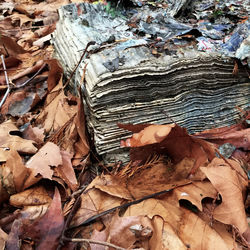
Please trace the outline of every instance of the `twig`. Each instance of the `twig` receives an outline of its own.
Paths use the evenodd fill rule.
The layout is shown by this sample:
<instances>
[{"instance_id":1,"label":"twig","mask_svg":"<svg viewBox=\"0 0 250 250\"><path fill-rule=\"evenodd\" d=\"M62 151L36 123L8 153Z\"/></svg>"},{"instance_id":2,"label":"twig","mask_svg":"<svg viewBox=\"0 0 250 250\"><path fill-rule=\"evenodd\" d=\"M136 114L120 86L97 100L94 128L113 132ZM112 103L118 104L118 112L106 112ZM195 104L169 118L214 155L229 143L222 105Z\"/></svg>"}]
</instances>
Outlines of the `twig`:
<instances>
[{"instance_id":1,"label":"twig","mask_svg":"<svg viewBox=\"0 0 250 250\"><path fill-rule=\"evenodd\" d=\"M173 184L171 188L169 189L154 193L143 197L143 198L132 201L112 208L104 211L89 218L83 222L78 225L73 226L68 228L68 230L73 230L71 229L77 228L83 226L89 225L91 223L95 221L99 218L112 212L118 209L122 209L130 207L129 206L137 204L145 200L156 197L160 195L165 194L173 190L177 187L183 186L188 184L192 182L191 181L186 183L178 185ZM87 191L89 191L88 189Z\"/></svg>"},{"instance_id":2,"label":"twig","mask_svg":"<svg viewBox=\"0 0 250 250\"><path fill-rule=\"evenodd\" d=\"M68 79L63 88L64 90L67 85L68 85L72 78L75 72L82 61L82 60L84 57L86 53L89 46L94 45L95 45L96 42L94 41L90 41L86 46L82 55L78 63L75 67L73 71L71 73Z\"/></svg>"},{"instance_id":3,"label":"twig","mask_svg":"<svg viewBox=\"0 0 250 250\"><path fill-rule=\"evenodd\" d=\"M4 59L4 57L5 56L1 55L1 58L3 66L5 76L6 82L8 87L0 103L0 108L1 108L7 97L10 91L10 86L7 74L6 67Z\"/></svg>"},{"instance_id":4,"label":"twig","mask_svg":"<svg viewBox=\"0 0 250 250\"><path fill-rule=\"evenodd\" d=\"M31 81L43 70L46 65L46 63L44 63L38 71L30 78L20 85L15 87L15 88L19 88L23 87Z\"/></svg>"},{"instance_id":5,"label":"twig","mask_svg":"<svg viewBox=\"0 0 250 250\"><path fill-rule=\"evenodd\" d=\"M115 245L111 243L105 242L94 240L89 239L73 238L72 239L70 238L64 237L65 242L66 241L75 242L83 242L91 244L96 244L105 246L115 248L117 250L124 250L126 249Z\"/></svg>"},{"instance_id":6,"label":"twig","mask_svg":"<svg viewBox=\"0 0 250 250\"><path fill-rule=\"evenodd\" d=\"M65 221L63 230L59 241L59 246L58 244L57 250L59 250L63 247L64 243L64 238L68 238L64 236L66 235L65 234L75 213L79 208L81 204L81 195L85 190L87 186L83 186L80 190L82 190L76 194L72 199L76 199L72 207L70 212L67 217L66 221Z\"/></svg>"}]
</instances>

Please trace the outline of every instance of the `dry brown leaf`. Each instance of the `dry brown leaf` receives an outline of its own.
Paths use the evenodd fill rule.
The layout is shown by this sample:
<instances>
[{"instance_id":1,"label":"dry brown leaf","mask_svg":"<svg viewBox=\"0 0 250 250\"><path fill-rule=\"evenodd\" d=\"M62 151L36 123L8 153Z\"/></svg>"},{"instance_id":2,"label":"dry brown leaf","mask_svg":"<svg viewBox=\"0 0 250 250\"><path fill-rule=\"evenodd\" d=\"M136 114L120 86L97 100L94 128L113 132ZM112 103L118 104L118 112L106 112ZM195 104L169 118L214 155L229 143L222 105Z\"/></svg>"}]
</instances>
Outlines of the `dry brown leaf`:
<instances>
[{"instance_id":1,"label":"dry brown leaf","mask_svg":"<svg viewBox=\"0 0 250 250\"><path fill-rule=\"evenodd\" d=\"M41 250L46 249L56 249L59 243L60 236L63 229L64 223L64 218L62 214L61 203L61 199L60 194L57 188L55 188L55 193L52 201L48 210L45 215L37 220L32 224L27 224L25 229L23 227L24 232L23 233L23 237L28 237L34 240L36 245L35 249Z\"/></svg>"},{"instance_id":2,"label":"dry brown leaf","mask_svg":"<svg viewBox=\"0 0 250 250\"><path fill-rule=\"evenodd\" d=\"M26 167L30 169L35 176L39 174L41 177L46 178L52 180L52 176L54 171L53 168L62 165L62 158L61 156L59 147L53 143L49 142L47 142L34 156L30 158L28 162L26 163Z\"/></svg>"},{"instance_id":3,"label":"dry brown leaf","mask_svg":"<svg viewBox=\"0 0 250 250\"><path fill-rule=\"evenodd\" d=\"M37 127L33 127L30 125L23 131L22 135L23 133L23 138L26 139L35 141L39 146L41 144L44 143L45 134L44 133L44 129L42 128Z\"/></svg>"},{"instance_id":4,"label":"dry brown leaf","mask_svg":"<svg viewBox=\"0 0 250 250\"><path fill-rule=\"evenodd\" d=\"M26 140L14 134L20 133L19 132L19 130L11 120L8 120L0 125L0 146L2 150L1 153L1 160L5 162L8 158L8 148L12 150L16 150L20 153L33 154L37 151L37 149L33 144L34 142L30 140Z\"/></svg>"},{"instance_id":5,"label":"dry brown leaf","mask_svg":"<svg viewBox=\"0 0 250 250\"><path fill-rule=\"evenodd\" d=\"M120 205L121 205L123 199L118 198L113 196L111 196L97 189L90 189L87 193L83 193L81 196L81 203L80 207L74 216L71 222L71 226L75 226L79 225L89 218L95 215L104 211Z\"/></svg>"},{"instance_id":6,"label":"dry brown leaf","mask_svg":"<svg viewBox=\"0 0 250 250\"><path fill-rule=\"evenodd\" d=\"M5 242L7 241L8 235L9 234L6 234L0 227L0 250L4 250L5 248Z\"/></svg>"},{"instance_id":7,"label":"dry brown leaf","mask_svg":"<svg viewBox=\"0 0 250 250\"><path fill-rule=\"evenodd\" d=\"M104 231L100 232L95 231L91 237L91 239L95 240L99 240L101 239L108 242L120 247L127 249L132 249L141 247L143 249L148 249L148 242L151 237L153 233L153 227L151 221L145 216L119 217L117 213L113 217L110 224ZM91 249L97 250L98 246L95 244L91 244Z\"/></svg>"},{"instance_id":8,"label":"dry brown leaf","mask_svg":"<svg viewBox=\"0 0 250 250\"><path fill-rule=\"evenodd\" d=\"M14 56L16 56L18 54L22 54L28 52L25 50L15 42L15 40L11 39L13 38L7 36L1 35L0 42L0 46L4 46L7 50L9 55Z\"/></svg>"},{"instance_id":9,"label":"dry brown leaf","mask_svg":"<svg viewBox=\"0 0 250 250\"><path fill-rule=\"evenodd\" d=\"M45 60L45 63L48 65L49 69L48 81L47 82L48 90L49 92L59 83L63 73L63 70L61 66L57 60L55 59L51 59L49 60Z\"/></svg>"},{"instance_id":10,"label":"dry brown leaf","mask_svg":"<svg viewBox=\"0 0 250 250\"><path fill-rule=\"evenodd\" d=\"M103 176L98 176L92 181L88 187L89 189L94 187L112 196L114 196L118 198L124 198L122 199L132 200L133 198L128 190L126 186L126 182L122 179L118 177L110 175L101 175Z\"/></svg>"},{"instance_id":11,"label":"dry brown leaf","mask_svg":"<svg viewBox=\"0 0 250 250\"><path fill-rule=\"evenodd\" d=\"M82 92L83 91L79 90L80 96L80 98L78 98L78 104L77 115L75 119L75 122L77 130L79 137L79 139L77 143L81 145L81 147L78 146L77 148L80 149L80 153L78 149L78 158L80 154L82 156L80 157L86 156L89 152L89 144L87 140L86 133L86 122L84 108L83 103L83 99Z\"/></svg>"},{"instance_id":12,"label":"dry brown leaf","mask_svg":"<svg viewBox=\"0 0 250 250\"><path fill-rule=\"evenodd\" d=\"M162 245L160 243L167 247L176 245L177 249L183 249L182 241L187 248L194 249L203 249L204 247L207 249L230 249L227 242L212 228L206 222L201 219L196 215L190 211L186 209L179 207L174 206L167 202L167 198L164 198L164 202L163 200L150 199L129 207L123 216L131 216L146 215L150 218L154 218L158 215L162 218L164 222L160 220L153 219L154 223L154 229L157 233L153 237L163 240L158 244L151 240L150 245L159 247ZM171 247L165 249L172 249Z\"/></svg>"},{"instance_id":13,"label":"dry brown leaf","mask_svg":"<svg viewBox=\"0 0 250 250\"><path fill-rule=\"evenodd\" d=\"M146 168L142 169L136 174L135 174L130 178L126 181L128 190L136 200L137 199L141 198L147 195L174 188L178 186L185 185L191 183L191 181L184 178L180 178L180 175L175 175L175 171L181 167L184 175L187 176L189 171L183 171L186 170L180 166L186 166L183 164L179 164L180 167L176 168L176 166L172 164L161 162L156 163L148 164ZM194 162L190 161L191 164ZM193 165L189 165L192 167Z\"/></svg>"},{"instance_id":14,"label":"dry brown leaf","mask_svg":"<svg viewBox=\"0 0 250 250\"><path fill-rule=\"evenodd\" d=\"M169 134L171 131L174 126L175 128L175 124L169 124L167 125L150 125L138 133L133 134L132 138L126 139L126 141L121 141L121 146L134 147L139 147L151 144L158 143L162 142Z\"/></svg>"},{"instance_id":15,"label":"dry brown leaf","mask_svg":"<svg viewBox=\"0 0 250 250\"><path fill-rule=\"evenodd\" d=\"M237 148L242 148L245 150L249 150L250 148L250 128L247 128L247 125L244 120L243 122L227 127L216 128L203 131L195 134L194 136L198 138L207 139L205 140L210 141L219 145L226 144L224 143L229 143L233 145ZM247 117L244 119L248 119Z\"/></svg>"},{"instance_id":16,"label":"dry brown leaf","mask_svg":"<svg viewBox=\"0 0 250 250\"><path fill-rule=\"evenodd\" d=\"M202 181L204 182L194 182L190 184L176 188L173 190L173 194L177 197L178 200L187 200L189 201L201 211L202 211L203 207L202 204L202 200L207 197L209 197L213 199L216 199L218 193L211 183L212 182L206 181Z\"/></svg>"},{"instance_id":17,"label":"dry brown leaf","mask_svg":"<svg viewBox=\"0 0 250 250\"><path fill-rule=\"evenodd\" d=\"M153 230L154 232L149 242L150 249L157 249L162 250L166 249L185 250L188 249L179 237L176 231L172 228L170 224L166 223L161 217L156 215L157 216L154 216L152 220Z\"/></svg>"},{"instance_id":18,"label":"dry brown leaf","mask_svg":"<svg viewBox=\"0 0 250 250\"><path fill-rule=\"evenodd\" d=\"M180 224L179 231L178 229L180 239L182 240L189 249L203 249L210 250L214 249L227 250L231 249L229 247L222 237L208 224L202 220L196 215L190 211L183 208L182 209L183 212Z\"/></svg>"},{"instance_id":19,"label":"dry brown leaf","mask_svg":"<svg viewBox=\"0 0 250 250\"><path fill-rule=\"evenodd\" d=\"M55 249L58 245L60 236L63 229L64 223L64 219L62 214L61 205L61 201L59 192L56 187L54 196L49 208L44 215L42 214L34 221L30 216L24 215L24 218L20 218L14 221L12 225L11 231L8 238L7 245L7 249L19 249L20 244L21 240L27 239L31 239L34 247L35 243L35 249Z\"/></svg>"},{"instance_id":20,"label":"dry brown leaf","mask_svg":"<svg viewBox=\"0 0 250 250\"><path fill-rule=\"evenodd\" d=\"M193 174L196 172L199 167L208 161L211 161L215 156L215 149L213 145L201 139L195 138L189 135L186 129L179 126L175 124L163 125L146 125L118 124L119 127L134 132L139 130L140 132L134 134L131 138L121 141L121 146L131 147L130 156L132 161L145 162L151 154L167 154L175 164L179 162L186 157L189 158L193 158L195 161L193 168L189 171ZM142 131L138 129L144 128Z\"/></svg>"},{"instance_id":21,"label":"dry brown leaf","mask_svg":"<svg viewBox=\"0 0 250 250\"><path fill-rule=\"evenodd\" d=\"M50 204L52 199L50 197L48 193L44 187L42 186L38 186L26 190L17 194L11 196L10 199L10 204L16 207L32 206L36 206Z\"/></svg>"},{"instance_id":22,"label":"dry brown leaf","mask_svg":"<svg viewBox=\"0 0 250 250\"><path fill-rule=\"evenodd\" d=\"M58 95L55 97L54 95L52 100L51 100L51 96L49 94L46 101L50 100L52 101L48 104L38 117L36 121L38 123L43 124L43 127L47 133L51 131L56 131L65 125L76 113L77 106L75 105L70 105L66 96L65 96L63 91L60 91ZM52 91L59 89L62 84L62 79L59 84Z\"/></svg>"},{"instance_id":23,"label":"dry brown leaf","mask_svg":"<svg viewBox=\"0 0 250 250\"><path fill-rule=\"evenodd\" d=\"M248 184L247 178L244 172L241 168L239 163L235 161L231 160L226 160L230 163L228 164L222 159L216 158L206 167L202 167L201 169L205 174L222 197L222 202L219 206L215 208L213 216L217 220L222 222L226 224L230 224L236 226L242 234L248 229L248 224L246 218L245 210L244 205L243 194ZM246 177L245 182L242 176ZM237 170L232 170L231 166L235 169ZM240 173L241 175L237 174Z\"/></svg>"},{"instance_id":24,"label":"dry brown leaf","mask_svg":"<svg viewBox=\"0 0 250 250\"><path fill-rule=\"evenodd\" d=\"M147 216L151 219L156 215L162 216L161 217L165 220L163 221L167 222L175 228L179 227L178 226L179 220L180 222L182 212L179 207L168 202L167 198L163 200L153 199L144 200L138 204L130 206L126 211L124 215L125 216L137 216L142 215Z\"/></svg>"},{"instance_id":25,"label":"dry brown leaf","mask_svg":"<svg viewBox=\"0 0 250 250\"><path fill-rule=\"evenodd\" d=\"M5 65L7 69L14 67L17 67L21 62L21 60L20 60L14 56L9 56L11 57L8 57L4 59ZM3 65L1 61L0 66L0 70L3 70Z\"/></svg>"},{"instance_id":26,"label":"dry brown leaf","mask_svg":"<svg viewBox=\"0 0 250 250\"><path fill-rule=\"evenodd\" d=\"M24 184L26 180L27 176L29 176L30 172L25 166L22 159L18 153L16 152L18 151L11 150L9 156L9 157L6 162L6 168L9 168L13 178L14 187L13 187L16 192L20 192L23 191L24 187Z\"/></svg>"},{"instance_id":27,"label":"dry brown leaf","mask_svg":"<svg viewBox=\"0 0 250 250\"><path fill-rule=\"evenodd\" d=\"M59 165L56 169L56 171L58 174L65 182L70 188L72 191L76 191L78 187L78 185L74 170L71 161L72 155L65 151L61 151L62 163L62 165Z\"/></svg>"},{"instance_id":28,"label":"dry brown leaf","mask_svg":"<svg viewBox=\"0 0 250 250\"><path fill-rule=\"evenodd\" d=\"M28 22L31 22L29 23L33 22L33 19L29 17L26 15L18 13L14 13L9 17L11 18L13 23L19 21L20 25L19 23L19 27L20 27L24 26L22 25Z\"/></svg>"}]
</instances>

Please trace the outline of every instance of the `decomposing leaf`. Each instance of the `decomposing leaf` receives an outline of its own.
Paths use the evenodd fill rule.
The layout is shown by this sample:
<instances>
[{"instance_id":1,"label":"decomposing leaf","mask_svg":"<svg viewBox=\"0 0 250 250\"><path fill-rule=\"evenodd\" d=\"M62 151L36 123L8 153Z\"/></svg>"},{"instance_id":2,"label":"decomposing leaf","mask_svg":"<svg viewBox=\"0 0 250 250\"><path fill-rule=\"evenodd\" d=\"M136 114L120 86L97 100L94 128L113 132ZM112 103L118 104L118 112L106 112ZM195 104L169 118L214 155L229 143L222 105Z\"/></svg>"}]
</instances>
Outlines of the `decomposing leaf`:
<instances>
[{"instance_id":1,"label":"decomposing leaf","mask_svg":"<svg viewBox=\"0 0 250 250\"><path fill-rule=\"evenodd\" d=\"M237 148L242 148L245 150L250 150L250 128L242 129L241 129L237 127L227 128L228 127L225 128L209 130L199 133L196 134L195 137L205 139L214 143L221 145L227 143L229 143L233 145Z\"/></svg>"},{"instance_id":2,"label":"decomposing leaf","mask_svg":"<svg viewBox=\"0 0 250 250\"><path fill-rule=\"evenodd\" d=\"M52 201L48 210L44 216L43 216L32 224L31 225L27 225L27 227L24 233L23 237L27 237L27 236L35 240L36 245L36 249L56 249L58 245L59 241L59 238L63 229L64 223L64 218L62 214L61 203L61 199L60 194L57 188L55 188L55 193Z\"/></svg>"},{"instance_id":3,"label":"decomposing leaf","mask_svg":"<svg viewBox=\"0 0 250 250\"><path fill-rule=\"evenodd\" d=\"M56 187L54 196L49 208L44 215L42 214L34 221L32 221L32 218L25 216L14 221L12 225L11 231L8 238L7 245L7 249L19 249L19 245L20 239L26 240L26 238L31 239L35 242L35 249L55 249L58 245L60 236L63 229L64 223L64 219L62 214L60 194Z\"/></svg>"},{"instance_id":4,"label":"decomposing leaf","mask_svg":"<svg viewBox=\"0 0 250 250\"><path fill-rule=\"evenodd\" d=\"M33 79L33 80L29 82L30 85L25 86L25 88L17 90L9 95L1 109L3 114L10 114L13 116L20 116L25 114L29 111L46 96L47 92L47 77L45 76L38 76Z\"/></svg>"},{"instance_id":5,"label":"decomposing leaf","mask_svg":"<svg viewBox=\"0 0 250 250\"><path fill-rule=\"evenodd\" d=\"M202 167L201 169L206 175L216 189L222 197L222 202L219 206L215 208L213 216L217 220L222 222L226 224L230 224L236 226L242 234L248 229L248 223L247 223L245 211L243 199L243 190L247 187L248 183L246 178L243 184L244 179L240 175L246 176L244 172L238 163L232 160L228 160L228 164L222 159L216 158L206 167ZM234 166L235 170L231 168L230 165Z\"/></svg>"}]
</instances>

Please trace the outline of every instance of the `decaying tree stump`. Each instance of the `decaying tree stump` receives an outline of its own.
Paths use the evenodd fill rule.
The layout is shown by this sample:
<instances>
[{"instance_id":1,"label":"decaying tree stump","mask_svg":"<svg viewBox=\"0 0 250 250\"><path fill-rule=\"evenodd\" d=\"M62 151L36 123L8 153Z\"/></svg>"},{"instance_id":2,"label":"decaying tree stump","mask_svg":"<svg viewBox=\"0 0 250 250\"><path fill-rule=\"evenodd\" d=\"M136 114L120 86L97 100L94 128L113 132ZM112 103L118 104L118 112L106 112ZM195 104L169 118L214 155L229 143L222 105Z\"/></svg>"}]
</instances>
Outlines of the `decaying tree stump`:
<instances>
[{"instance_id":1,"label":"decaying tree stump","mask_svg":"<svg viewBox=\"0 0 250 250\"><path fill-rule=\"evenodd\" d=\"M92 40L96 44L89 47L87 55L78 68L71 82L72 87L82 86L86 111L88 129L93 136L97 152L101 155L115 153L119 148L120 139L128 137L129 133L118 128L117 123L154 123L163 124L175 122L187 128L191 133L213 127L233 124L239 116L239 112L236 107L244 109L250 107L250 86L249 77L245 68L235 64L235 59L214 44L212 48L202 51L199 46L197 37L201 37L200 30L188 24L180 23L161 10L152 10L146 7L136 9L137 13L123 16L122 11L111 15L103 5L95 5L84 3L77 5L72 4L62 7L59 12L60 19L53 37L56 54L65 70L65 73L68 77L77 64L86 46ZM240 67L233 75L235 65Z\"/></svg>"}]
</instances>

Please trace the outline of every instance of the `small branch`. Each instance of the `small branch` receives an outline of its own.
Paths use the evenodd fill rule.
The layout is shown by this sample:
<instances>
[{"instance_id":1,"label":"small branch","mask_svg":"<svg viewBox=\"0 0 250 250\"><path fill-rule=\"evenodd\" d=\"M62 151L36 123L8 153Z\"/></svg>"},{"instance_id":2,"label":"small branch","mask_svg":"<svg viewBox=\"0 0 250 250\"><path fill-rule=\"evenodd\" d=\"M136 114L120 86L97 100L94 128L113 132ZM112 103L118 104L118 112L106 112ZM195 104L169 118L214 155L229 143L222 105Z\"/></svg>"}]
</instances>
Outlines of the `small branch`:
<instances>
[{"instance_id":1,"label":"small branch","mask_svg":"<svg viewBox=\"0 0 250 250\"><path fill-rule=\"evenodd\" d=\"M63 88L64 88L68 85L72 78L75 72L82 61L82 60L87 52L88 47L92 45L95 45L95 42L94 41L90 41L86 46L82 55L78 63L75 67L74 69L71 73L68 79Z\"/></svg>"},{"instance_id":2,"label":"small branch","mask_svg":"<svg viewBox=\"0 0 250 250\"><path fill-rule=\"evenodd\" d=\"M75 242L82 242L90 244L96 244L105 246L115 248L117 250L124 250L126 249L115 245L111 243L105 242L94 240L88 239L74 238L70 239L72 238L68 238L64 237L65 242L66 241Z\"/></svg>"},{"instance_id":3,"label":"small branch","mask_svg":"<svg viewBox=\"0 0 250 250\"><path fill-rule=\"evenodd\" d=\"M46 63L44 63L41 67L33 76L23 83L21 85L17 86L16 87L16 88L20 88L23 87L31 81L43 70L46 65Z\"/></svg>"},{"instance_id":4,"label":"small branch","mask_svg":"<svg viewBox=\"0 0 250 250\"><path fill-rule=\"evenodd\" d=\"M98 214L94 215L87 219L83 222L78 225L73 226L69 227L67 231L70 230L83 226L89 225L89 224L94 222L98 219L118 209L125 209L132 205L138 204L139 203L143 201L148 199L157 197L157 196L165 194L173 190L178 187L183 186L184 186L191 183L191 181L188 181L188 182L178 185L174 184L173 183L169 189L158 192L148 195L147 195L142 198L120 205L104 211ZM86 192L89 191L88 189Z\"/></svg>"},{"instance_id":5,"label":"small branch","mask_svg":"<svg viewBox=\"0 0 250 250\"><path fill-rule=\"evenodd\" d=\"M4 59L4 57L5 56L1 55L1 58L3 66L5 77L6 82L8 87L0 103L0 108L1 108L5 101L10 91L10 86L7 74L6 67Z\"/></svg>"}]
</instances>

